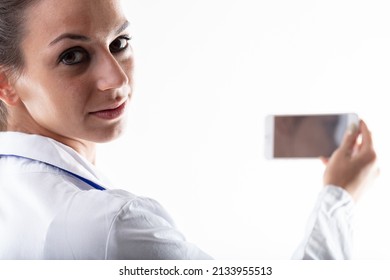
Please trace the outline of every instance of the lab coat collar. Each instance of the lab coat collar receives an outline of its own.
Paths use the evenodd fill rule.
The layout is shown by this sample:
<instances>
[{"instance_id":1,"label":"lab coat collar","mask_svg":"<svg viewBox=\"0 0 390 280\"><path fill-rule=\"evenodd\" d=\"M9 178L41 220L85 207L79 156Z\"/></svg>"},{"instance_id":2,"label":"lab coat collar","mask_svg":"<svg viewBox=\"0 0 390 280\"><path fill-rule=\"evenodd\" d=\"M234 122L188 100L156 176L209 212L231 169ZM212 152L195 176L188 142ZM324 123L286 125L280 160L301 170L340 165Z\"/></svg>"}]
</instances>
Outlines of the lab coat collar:
<instances>
[{"instance_id":1,"label":"lab coat collar","mask_svg":"<svg viewBox=\"0 0 390 280\"><path fill-rule=\"evenodd\" d=\"M38 135L34 135L16 132L0 132L0 155L9 155L27 158L45 163L54 166L92 182L102 187L106 188L108 183L92 164L74 150L69 147L50 138Z\"/></svg>"}]
</instances>

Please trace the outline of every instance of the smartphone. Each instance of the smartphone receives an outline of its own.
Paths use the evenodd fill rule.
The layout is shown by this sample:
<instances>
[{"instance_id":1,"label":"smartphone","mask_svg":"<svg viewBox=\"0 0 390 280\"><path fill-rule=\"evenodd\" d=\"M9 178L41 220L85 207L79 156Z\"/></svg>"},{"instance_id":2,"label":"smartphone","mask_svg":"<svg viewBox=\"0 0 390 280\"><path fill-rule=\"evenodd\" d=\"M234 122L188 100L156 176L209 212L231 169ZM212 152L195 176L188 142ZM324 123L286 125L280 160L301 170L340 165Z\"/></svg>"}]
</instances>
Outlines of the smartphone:
<instances>
[{"instance_id":1,"label":"smartphone","mask_svg":"<svg viewBox=\"0 0 390 280\"><path fill-rule=\"evenodd\" d=\"M323 114L279 115L268 115L266 118L265 129L265 155L267 159L288 158L302 158L329 157L339 146L347 129L351 126L355 125L357 127L359 123L359 118L357 114L353 113L343 113L339 114Z\"/></svg>"}]
</instances>

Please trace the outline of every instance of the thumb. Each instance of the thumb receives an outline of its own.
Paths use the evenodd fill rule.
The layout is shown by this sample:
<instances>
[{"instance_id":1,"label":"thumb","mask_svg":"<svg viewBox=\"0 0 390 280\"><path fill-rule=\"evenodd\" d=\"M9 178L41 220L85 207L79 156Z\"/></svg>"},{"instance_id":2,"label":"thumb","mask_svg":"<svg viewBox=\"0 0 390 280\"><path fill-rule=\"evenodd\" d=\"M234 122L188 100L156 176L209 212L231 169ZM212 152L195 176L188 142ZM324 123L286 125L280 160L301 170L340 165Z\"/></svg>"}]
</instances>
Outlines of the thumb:
<instances>
[{"instance_id":1,"label":"thumb","mask_svg":"<svg viewBox=\"0 0 390 280\"><path fill-rule=\"evenodd\" d=\"M348 153L352 152L353 149L356 143L356 141L359 135L360 131L356 125L355 124L351 124L351 125L346 132L340 146L340 150L341 150ZM361 121L360 124L358 125L361 125Z\"/></svg>"}]
</instances>

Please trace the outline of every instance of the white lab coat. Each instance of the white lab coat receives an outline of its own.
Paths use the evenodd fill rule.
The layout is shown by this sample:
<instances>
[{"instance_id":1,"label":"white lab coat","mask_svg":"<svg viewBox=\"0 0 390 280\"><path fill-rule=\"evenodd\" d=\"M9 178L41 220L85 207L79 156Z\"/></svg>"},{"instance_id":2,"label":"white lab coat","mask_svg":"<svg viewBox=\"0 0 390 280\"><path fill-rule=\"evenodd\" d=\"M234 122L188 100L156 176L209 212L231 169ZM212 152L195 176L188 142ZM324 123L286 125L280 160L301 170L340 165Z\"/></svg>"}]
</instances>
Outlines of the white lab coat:
<instances>
[{"instance_id":1,"label":"white lab coat","mask_svg":"<svg viewBox=\"0 0 390 280\"><path fill-rule=\"evenodd\" d=\"M208 255L194 245L186 241L184 237L176 228L171 218L161 206L152 199L136 196L126 191L111 189L110 183L98 172L94 166L72 149L52 139L40 136L13 132L0 132L0 259L211 259ZM352 201L347 193L340 188L330 186L323 190L308 226L307 235L293 258L336 259L350 258L350 219L352 208Z\"/></svg>"}]
</instances>

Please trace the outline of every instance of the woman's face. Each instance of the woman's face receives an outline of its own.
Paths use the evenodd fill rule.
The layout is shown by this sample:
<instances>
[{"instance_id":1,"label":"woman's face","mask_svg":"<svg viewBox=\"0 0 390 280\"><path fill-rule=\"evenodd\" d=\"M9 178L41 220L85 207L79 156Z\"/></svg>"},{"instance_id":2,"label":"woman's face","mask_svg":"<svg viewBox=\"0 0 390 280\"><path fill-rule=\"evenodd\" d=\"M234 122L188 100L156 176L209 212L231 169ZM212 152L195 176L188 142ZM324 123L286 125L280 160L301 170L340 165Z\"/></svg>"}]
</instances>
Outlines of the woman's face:
<instances>
[{"instance_id":1,"label":"woman's face","mask_svg":"<svg viewBox=\"0 0 390 280\"><path fill-rule=\"evenodd\" d=\"M130 35L127 21L121 10L119 0L40 0L27 10L25 25L26 31L21 43L21 48L25 62L21 75L14 84L15 90L20 99L17 110L13 114L24 124L19 124L25 132L48 136L67 144L73 142L105 142L117 137L123 130L125 123L125 113L132 91L131 87L133 66L132 50L129 44Z\"/></svg>"}]
</instances>

